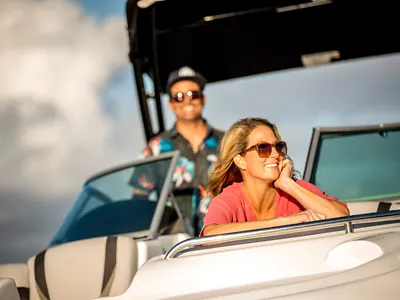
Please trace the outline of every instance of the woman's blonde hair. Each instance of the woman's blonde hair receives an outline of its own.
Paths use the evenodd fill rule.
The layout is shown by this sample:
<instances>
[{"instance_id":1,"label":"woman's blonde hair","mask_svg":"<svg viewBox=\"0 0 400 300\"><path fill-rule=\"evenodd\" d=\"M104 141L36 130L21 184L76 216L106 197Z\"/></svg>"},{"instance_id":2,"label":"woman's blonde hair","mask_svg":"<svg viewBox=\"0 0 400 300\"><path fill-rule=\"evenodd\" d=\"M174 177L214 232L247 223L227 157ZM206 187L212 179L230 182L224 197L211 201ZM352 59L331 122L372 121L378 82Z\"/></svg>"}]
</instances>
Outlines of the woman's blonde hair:
<instances>
[{"instance_id":1,"label":"woman's blonde hair","mask_svg":"<svg viewBox=\"0 0 400 300\"><path fill-rule=\"evenodd\" d=\"M239 169L234 162L234 157L239 154L243 154L247 146L248 138L251 132L258 126L265 126L270 128L279 142L281 139L277 127L266 119L253 117L254 118L247 118L239 120L230 127L222 139L218 149L218 158L210 171L208 183L208 189L214 197L220 193L225 187L230 185L235 182L240 182L244 180Z\"/></svg>"}]
</instances>

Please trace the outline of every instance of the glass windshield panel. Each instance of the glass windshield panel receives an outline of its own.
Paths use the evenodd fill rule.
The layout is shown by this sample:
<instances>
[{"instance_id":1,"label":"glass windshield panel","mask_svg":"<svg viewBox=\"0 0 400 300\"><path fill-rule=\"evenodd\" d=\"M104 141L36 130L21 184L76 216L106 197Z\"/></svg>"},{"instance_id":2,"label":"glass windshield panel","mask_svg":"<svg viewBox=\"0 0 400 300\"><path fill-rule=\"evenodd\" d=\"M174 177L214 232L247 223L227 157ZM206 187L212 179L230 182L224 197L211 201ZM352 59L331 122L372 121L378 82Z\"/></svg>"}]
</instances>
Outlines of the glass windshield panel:
<instances>
[{"instance_id":1,"label":"glass windshield panel","mask_svg":"<svg viewBox=\"0 0 400 300\"><path fill-rule=\"evenodd\" d=\"M334 134L322 134L320 149L316 157L317 163L311 181L328 194L333 195L343 201L364 201L400 197L400 130L396 131L390 131L358 134L354 135Z\"/></svg>"},{"instance_id":2,"label":"glass windshield panel","mask_svg":"<svg viewBox=\"0 0 400 300\"><path fill-rule=\"evenodd\" d=\"M150 228L161 191L165 181L171 162L171 158L167 158L160 160L153 161L140 165L132 166L117 170L94 179L86 184L68 215L51 243L53 245L89 238L112 235L143 232L144 237ZM139 181L143 181L152 187L147 195L135 195L134 191Z\"/></svg>"}]
</instances>

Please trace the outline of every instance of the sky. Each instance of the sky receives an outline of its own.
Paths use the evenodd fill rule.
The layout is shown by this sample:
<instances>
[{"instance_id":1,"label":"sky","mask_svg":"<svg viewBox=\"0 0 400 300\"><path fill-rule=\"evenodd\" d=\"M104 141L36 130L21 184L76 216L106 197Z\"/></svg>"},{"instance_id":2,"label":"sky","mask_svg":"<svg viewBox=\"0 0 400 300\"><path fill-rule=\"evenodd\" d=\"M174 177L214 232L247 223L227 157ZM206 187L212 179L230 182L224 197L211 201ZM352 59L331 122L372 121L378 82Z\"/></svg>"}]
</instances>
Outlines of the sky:
<instances>
[{"instance_id":1,"label":"sky","mask_svg":"<svg viewBox=\"0 0 400 300\"><path fill-rule=\"evenodd\" d=\"M128 60L128 48L124 14L125 1L121 0L0 0L0 146L0 249L0 263L25 261L46 247L78 194L86 178L101 170L136 159L145 142L133 78L132 68ZM221 129L226 129L239 118L254 116L264 117L275 123L289 146L289 151L299 172L303 171L313 126L343 126L400 122L400 54L335 64L328 66L289 70L211 84L206 89L207 100L204 116L211 124ZM170 127L175 119L164 102L166 126Z\"/></svg>"}]
</instances>

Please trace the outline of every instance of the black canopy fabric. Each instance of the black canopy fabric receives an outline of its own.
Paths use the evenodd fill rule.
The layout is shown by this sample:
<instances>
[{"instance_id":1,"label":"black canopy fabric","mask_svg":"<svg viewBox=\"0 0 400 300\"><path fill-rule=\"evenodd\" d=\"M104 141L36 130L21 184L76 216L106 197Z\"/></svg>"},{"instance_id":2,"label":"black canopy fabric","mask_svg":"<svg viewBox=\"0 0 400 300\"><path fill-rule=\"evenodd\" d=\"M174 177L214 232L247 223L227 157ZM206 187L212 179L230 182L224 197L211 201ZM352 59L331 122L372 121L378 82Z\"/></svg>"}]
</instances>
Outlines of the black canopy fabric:
<instances>
[{"instance_id":1,"label":"black canopy fabric","mask_svg":"<svg viewBox=\"0 0 400 300\"><path fill-rule=\"evenodd\" d=\"M163 92L169 72L184 65L188 65L202 73L209 82L214 82L279 70L363 57L399 52L400 46L396 41L399 29L399 14L394 1L326 0L306 1L232 0L228 1L206 0L170 0L160 1L144 9L137 7L138 0L129 0L127 4L127 20L130 38L130 58L132 62L136 59L141 60L141 72L147 73L154 79L159 91Z\"/></svg>"}]
</instances>

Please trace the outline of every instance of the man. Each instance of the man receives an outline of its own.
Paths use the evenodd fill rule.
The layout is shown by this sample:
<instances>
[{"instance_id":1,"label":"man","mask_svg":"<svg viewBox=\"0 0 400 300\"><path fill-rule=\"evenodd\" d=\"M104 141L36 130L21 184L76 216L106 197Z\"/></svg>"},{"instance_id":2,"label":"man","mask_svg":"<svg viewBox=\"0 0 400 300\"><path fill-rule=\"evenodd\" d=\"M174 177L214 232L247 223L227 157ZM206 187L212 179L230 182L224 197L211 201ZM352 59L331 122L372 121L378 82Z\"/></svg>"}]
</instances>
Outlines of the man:
<instances>
[{"instance_id":1,"label":"man","mask_svg":"<svg viewBox=\"0 0 400 300\"><path fill-rule=\"evenodd\" d=\"M199 204L201 208L200 214L204 214L211 196L204 190L208 180L208 169L216 159L216 153L217 147L224 133L210 126L202 116L206 98L203 92L206 84L206 79L199 73L186 66L170 73L166 88L169 95L169 107L176 117L176 122L172 129L162 133L151 140L142 152L143 156L147 157L175 150L180 150L181 154L173 176L174 186L174 193L177 204L184 218L188 218L194 229L193 235L197 236L201 227L202 219L199 215ZM149 195L157 184L155 175L148 172L140 172L133 176L130 182L134 189L134 194L141 195Z\"/></svg>"}]
</instances>

